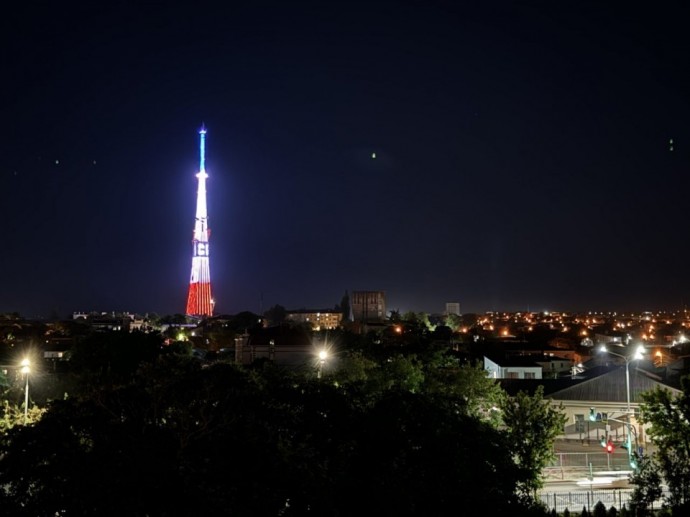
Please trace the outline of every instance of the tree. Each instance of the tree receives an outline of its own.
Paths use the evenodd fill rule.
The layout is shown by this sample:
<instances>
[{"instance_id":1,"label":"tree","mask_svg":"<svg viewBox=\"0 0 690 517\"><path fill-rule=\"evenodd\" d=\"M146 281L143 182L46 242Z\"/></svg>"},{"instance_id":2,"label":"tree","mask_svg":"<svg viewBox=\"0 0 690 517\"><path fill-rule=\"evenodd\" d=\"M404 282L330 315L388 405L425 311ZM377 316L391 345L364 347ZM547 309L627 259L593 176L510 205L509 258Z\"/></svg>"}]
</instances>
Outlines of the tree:
<instances>
[{"instance_id":1,"label":"tree","mask_svg":"<svg viewBox=\"0 0 690 517\"><path fill-rule=\"evenodd\" d=\"M144 425L133 409L142 404L139 394L119 391L117 404L112 398L99 403L74 399L53 402L44 417L33 426L17 426L5 435L2 445L0 480L4 489L0 494L0 504L7 515L24 516L57 515L173 515L171 510L183 503L177 495L183 492L172 463L174 444L164 430Z\"/></svg>"},{"instance_id":2,"label":"tree","mask_svg":"<svg viewBox=\"0 0 690 517\"><path fill-rule=\"evenodd\" d=\"M394 388L412 392L418 392L424 380L423 366L416 356L400 354L390 358L383 364L382 371L383 375L386 379L385 385L386 389L390 389Z\"/></svg>"},{"instance_id":3,"label":"tree","mask_svg":"<svg viewBox=\"0 0 690 517\"><path fill-rule=\"evenodd\" d=\"M279 325L285 321L286 317L286 309L281 305L277 304L269 308L266 312L265 310L264 316L268 321L270 326L275 326Z\"/></svg>"},{"instance_id":4,"label":"tree","mask_svg":"<svg viewBox=\"0 0 690 517\"><path fill-rule=\"evenodd\" d=\"M505 454L505 436L498 430L488 424L462 414L433 398L422 394L390 391L384 396L352 426L357 447L353 452L351 467L346 471L339 497L343 499L344 515L359 515L366 508L366 514L377 515L416 516L433 515L438 517L458 515L458 508L491 508L497 515L516 515L510 511L520 510L514 489L518 473L509 456Z\"/></svg>"},{"instance_id":5,"label":"tree","mask_svg":"<svg viewBox=\"0 0 690 517\"><path fill-rule=\"evenodd\" d=\"M682 392L678 395L674 395L668 390L659 387L641 394L642 399L640 419L643 424L649 424L648 434L656 445L656 450L647 466L650 470L657 470L660 477L665 480L669 491L667 502L674 510L687 509L690 504L690 377L686 377L681 380ZM653 477L652 472L644 473L646 478ZM644 490L638 486L639 491Z\"/></svg>"},{"instance_id":6,"label":"tree","mask_svg":"<svg viewBox=\"0 0 690 517\"><path fill-rule=\"evenodd\" d=\"M445 321L445 325L451 328L453 332L457 332L461 329L463 322L462 317L454 313L446 314Z\"/></svg>"},{"instance_id":7,"label":"tree","mask_svg":"<svg viewBox=\"0 0 690 517\"><path fill-rule=\"evenodd\" d=\"M631 503L634 507L639 515L644 515L653 504L656 501L662 496L662 479L660 473L660 468L656 461L656 456L643 456L638 459L638 468L634 471L630 477L630 483L635 487L631 496Z\"/></svg>"},{"instance_id":8,"label":"tree","mask_svg":"<svg viewBox=\"0 0 690 517\"><path fill-rule=\"evenodd\" d=\"M373 375L378 366L376 362L364 356L363 352L356 350L346 351L340 359L338 368L331 375L332 379L339 384L344 385L364 383Z\"/></svg>"},{"instance_id":9,"label":"tree","mask_svg":"<svg viewBox=\"0 0 690 517\"><path fill-rule=\"evenodd\" d=\"M402 321L402 318L399 309L395 309L391 310L388 318L391 323L398 323Z\"/></svg>"},{"instance_id":10,"label":"tree","mask_svg":"<svg viewBox=\"0 0 690 517\"><path fill-rule=\"evenodd\" d=\"M28 425L38 422L47 409L34 405L29 407L25 415L25 409L16 404L11 404L6 400L2 400L2 409L0 413L0 434L5 433L16 426L24 425L25 420Z\"/></svg>"},{"instance_id":11,"label":"tree","mask_svg":"<svg viewBox=\"0 0 690 517\"><path fill-rule=\"evenodd\" d=\"M453 332L451 328L447 326L443 325L437 325L431 334L431 338L434 340L446 342L450 342L453 336Z\"/></svg>"},{"instance_id":12,"label":"tree","mask_svg":"<svg viewBox=\"0 0 690 517\"><path fill-rule=\"evenodd\" d=\"M258 315L249 311L241 311L229 320L228 327L238 333L240 333L254 329L263 328ZM283 315L283 321L284 319L284 313Z\"/></svg>"},{"instance_id":13,"label":"tree","mask_svg":"<svg viewBox=\"0 0 690 517\"><path fill-rule=\"evenodd\" d=\"M543 394L544 388L540 384L532 397L521 391L513 398L506 398L501 408L503 422L507 431L510 450L522 474L521 480L517 488L523 497L530 498L543 486L542 472L544 467L554 458L553 445L555 438L562 434L566 419L562 406L554 407L549 400L544 399Z\"/></svg>"},{"instance_id":14,"label":"tree","mask_svg":"<svg viewBox=\"0 0 690 517\"><path fill-rule=\"evenodd\" d=\"M7 515L122 515L160 517L179 515L183 504L199 515L262 515L342 517L367 514L409 517L457 515L458 509L489 507L498 515L539 515L515 491L534 474L505 453L514 447L512 434L469 410L458 387L443 391L438 384L427 383L427 370L416 357L395 355L376 365L360 357L348 375L317 380L301 371L284 370L266 361L247 367L220 362L202 366L194 357L168 349L147 361L139 361L134 371L126 368L114 383L112 375L80 396L52 402L43 418L34 425L13 427L0 442L0 506ZM453 363L440 356L435 366L442 369ZM110 356L99 348L95 358L110 360Z\"/></svg>"},{"instance_id":15,"label":"tree","mask_svg":"<svg viewBox=\"0 0 690 517\"><path fill-rule=\"evenodd\" d=\"M430 321L429 318L429 314L424 312L421 312L417 313L417 320L422 327L423 331L430 330L432 326Z\"/></svg>"},{"instance_id":16,"label":"tree","mask_svg":"<svg viewBox=\"0 0 690 517\"><path fill-rule=\"evenodd\" d=\"M487 376L485 370L480 362L471 363L463 362L445 352L436 352L432 355L426 355L424 361L425 391L450 397L461 407L463 412L470 416L498 424L500 420L500 416L497 410L505 404L506 394L497 381Z\"/></svg>"},{"instance_id":17,"label":"tree","mask_svg":"<svg viewBox=\"0 0 690 517\"><path fill-rule=\"evenodd\" d=\"M126 384L133 380L141 363L151 361L162 352L162 335L138 331L130 332L122 331L97 333L75 343L69 353L69 368L77 389L87 391L92 391L104 386Z\"/></svg>"},{"instance_id":18,"label":"tree","mask_svg":"<svg viewBox=\"0 0 690 517\"><path fill-rule=\"evenodd\" d=\"M594 506L593 511L593 517L606 517L607 515L606 507L603 502L599 500Z\"/></svg>"}]
</instances>

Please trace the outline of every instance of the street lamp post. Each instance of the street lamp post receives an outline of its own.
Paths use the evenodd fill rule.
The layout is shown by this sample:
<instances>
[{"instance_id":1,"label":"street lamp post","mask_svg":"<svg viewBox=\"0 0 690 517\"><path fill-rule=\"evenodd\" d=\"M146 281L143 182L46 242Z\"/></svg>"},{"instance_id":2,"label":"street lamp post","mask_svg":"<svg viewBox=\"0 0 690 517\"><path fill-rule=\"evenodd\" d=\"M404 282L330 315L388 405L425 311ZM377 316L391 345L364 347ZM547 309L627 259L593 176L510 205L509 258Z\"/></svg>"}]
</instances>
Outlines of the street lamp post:
<instances>
[{"instance_id":1,"label":"street lamp post","mask_svg":"<svg viewBox=\"0 0 690 517\"><path fill-rule=\"evenodd\" d=\"M25 399L24 422L25 426L28 422L28 415L29 393L29 382L30 366L30 362L28 358L24 358L21 362L21 373L25 375L26 382L25 387Z\"/></svg>"},{"instance_id":2,"label":"street lamp post","mask_svg":"<svg viewBox=\"0 0 690 517\"><path fill-rule=\"evenodd\" d=\"M627 408L626 406L628 417L631 412L630 389L630 379L629 366L632 361L640 359L643 357L644 347L640 344L632 356L627 356L613 352L608 350L605 345L601 345L600 352L603 352L623 358L625 360L626 366L625 370L626 376L626 386Z\"/></svg>"},{"instance_id":3,"label":"street lamp post","mask_svg":"<svg viewBox=\"0 0 690 517\"><path fill-rule=\"evenodd\" d=\"M642 359L645 348L641 345L638 346L633 354L629 356L624 355L609 351L605 345L601 345L600 352L607 353L623 358L625 361L626 385L626 399L627 403L626 408L626 424L628 436L627 441L627 445L629 460L632 464L633 453L632 448L632 437L631 435L633 432L637 443L637 432L631 421L631 405L630 382L630 377L629 366L632 361Z\"/></svg>"}]
</instances>

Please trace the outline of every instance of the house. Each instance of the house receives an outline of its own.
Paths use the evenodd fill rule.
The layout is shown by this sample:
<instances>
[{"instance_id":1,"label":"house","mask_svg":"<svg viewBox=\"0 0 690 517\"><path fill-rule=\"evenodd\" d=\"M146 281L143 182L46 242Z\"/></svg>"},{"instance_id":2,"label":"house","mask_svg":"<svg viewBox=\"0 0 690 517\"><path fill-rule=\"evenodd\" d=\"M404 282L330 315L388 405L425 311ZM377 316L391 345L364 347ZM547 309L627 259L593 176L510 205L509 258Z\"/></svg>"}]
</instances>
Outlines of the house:
<instances>
[{"instance_id":1,"label":"house","mask_svg":"<svg viewBox=\"0 0 690 517\"><path fill-rule=\"evenodd\" d=\"M662 382L661 378L639 367L630 367L626 376L626 366L597 367L600 373L590 371L590 377L575 382L571 385L550 393L546 396L556 404L562 404L567 420L564 432L565 438L581 440L585 442L598 441L607 434L613 437L614 441L624 441L627 430L628 414L633 425L632 432L636 434L635 441L642 445L649 443L645 428L637 421L641 400L641 394L658 388L671 391L674 396L682 392ZM590 418L590 413L594 418L594 422Z\"/></svg>"},{"instance_id":2,"label":"house","mask_svg":"<svg viewBox=\"0 0 690 517\"><path fill-rule=\"evenodd\" d=\"M498 379L542 379L542 375L543 367L536 362L534 357L530 356L501 356L495 355L490 357L486 354L483 359L484 369L491 378Z\"/></svg>"},{"instance_id":3,"label":"house","mask_svg":"<svg viewBox=\"0 0 690 517\"><path fill-rule=\"evenodd\" d=\"M236 337L234 347L234 357L237 364L250 364L258 360L267 360L282 366L292 368L316 368L319 364L319 352L324 349L329 349L328 342L317 339L309 332L303 329L286 325L257 329ZM334 366L335 357L329 356L326 370ZM220 350L227 353L232 350Z\"/></svg>"},{"instance_id":4,"label":"house","mask_svg":"<svg viewBox=\"0 0 690 517\"><path fill-rule=\"evenodd\" d=\"M542 367L542 377L545 378L550 377L554 378L572 373L574 364L573 361L561 357L557 357L546 355L541 358L535 358L535 362Z\"/></svg>"},{"instance_id":5,"label":"house","mask_svg":"<svg viewBox=\"0 0 690 517\"><path fill-rule=\"evenodd\" d=\"M501 385L510 396L522 391L531 395L539 386L543 387L545 398L551 400L553 405L561 407L566 417L566 422L561 439L576 441L588 445L599 443L604 438L610 438L617 443L622 443L627 440L629 424L633 441L644 448L650 444L646 429L638 420L642 393L659 388L671 391L674 396L682 392L663 382L661 378L648 371L652 366L646 361L639 366L633 364L626 376L626 366L616 365L589 366L584 372L556 379L528 380L514 378L500 380ZM628 392L630 400L628 413Z\"/></svg>"}]
</instances>

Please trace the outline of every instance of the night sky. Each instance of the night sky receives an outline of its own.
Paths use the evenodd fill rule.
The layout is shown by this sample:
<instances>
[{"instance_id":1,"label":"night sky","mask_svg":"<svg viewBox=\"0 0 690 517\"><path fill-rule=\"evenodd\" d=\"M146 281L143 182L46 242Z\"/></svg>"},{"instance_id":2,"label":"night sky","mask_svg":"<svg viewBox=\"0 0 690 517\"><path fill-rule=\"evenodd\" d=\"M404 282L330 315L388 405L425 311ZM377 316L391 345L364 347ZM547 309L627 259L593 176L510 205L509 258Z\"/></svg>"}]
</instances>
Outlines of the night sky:
<instances>
[{"instance_id":1,"label":"night sky","mask_svg":"<svg viewBox=\"0 0 690 517\"><path fill-rule=\"evenodd\" d=\"M443 312L446 302L459 302L462 312L506 311L675 310L690 303L688 179L690 163L690 11L685 2L469 2L428 0L388 2L222 2L171 7L130 2L88 2L15 3L0 16L2 78L0 82L0 212L4 226L0 312L17 312L26 317L68 316L76 310L184 313L190 272L198 164L199 127L206 125L211 274L217 313L260 312L278 303L288 309L333 307L348 290L384 290L389 310Z\"/></svg>"}]
</instances>

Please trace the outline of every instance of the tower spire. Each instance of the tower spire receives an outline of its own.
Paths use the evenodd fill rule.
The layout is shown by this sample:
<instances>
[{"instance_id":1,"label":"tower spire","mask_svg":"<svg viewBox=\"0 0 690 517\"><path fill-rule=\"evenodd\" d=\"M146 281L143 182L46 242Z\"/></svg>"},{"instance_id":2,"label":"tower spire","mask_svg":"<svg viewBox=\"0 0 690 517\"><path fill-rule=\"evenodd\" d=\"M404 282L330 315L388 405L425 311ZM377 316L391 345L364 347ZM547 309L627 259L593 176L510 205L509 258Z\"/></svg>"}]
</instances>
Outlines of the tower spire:
<instances>
[{"instance_id":1,"label":"tower spire","mask_svg":"<svg viewBox=\"0 0 690 517\"><path fill-rule=\"evenodd\" d=\"M200 139L200 164L199 171L196 175L198 182L196 214L193 236L193 252L191 274L186 310L186 315L200 317L213 315L214 302L211 296L211 285L209 261L209 235L206 198L206 180L208 176L205 169L205 142L206 130L203 124L199 131Z\"/></svg>"}]
</instances>

